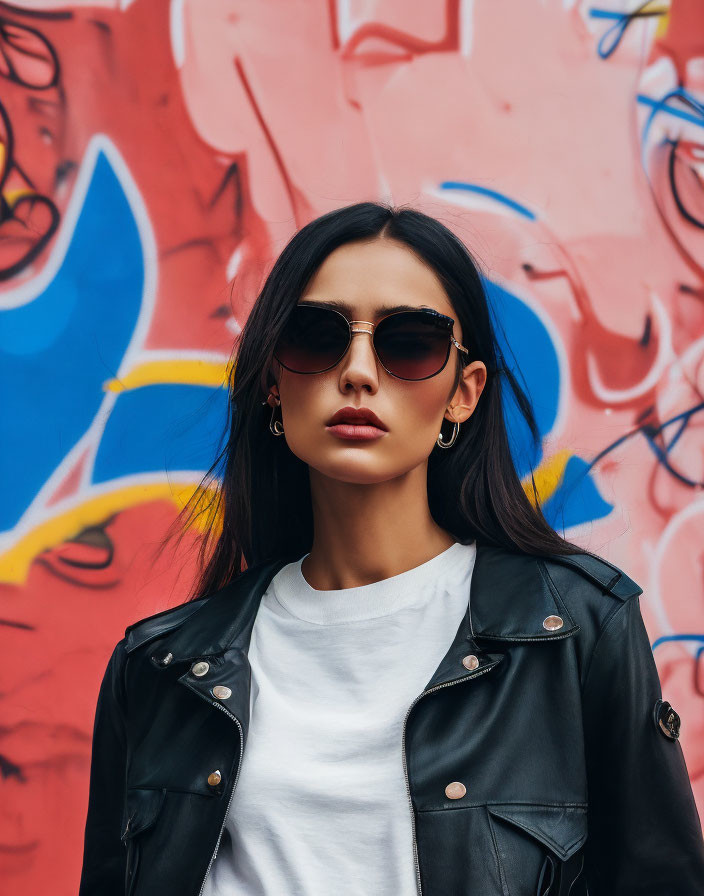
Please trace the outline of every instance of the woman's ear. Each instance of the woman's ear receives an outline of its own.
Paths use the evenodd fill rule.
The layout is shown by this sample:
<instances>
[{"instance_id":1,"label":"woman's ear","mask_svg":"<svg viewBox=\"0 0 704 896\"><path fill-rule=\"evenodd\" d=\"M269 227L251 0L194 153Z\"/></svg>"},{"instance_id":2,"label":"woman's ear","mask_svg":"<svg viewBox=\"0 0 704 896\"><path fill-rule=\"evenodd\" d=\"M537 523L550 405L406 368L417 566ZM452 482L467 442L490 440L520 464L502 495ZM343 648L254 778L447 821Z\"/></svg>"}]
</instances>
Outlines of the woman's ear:
<instances>
[{"instance_id":1,"label":"woman's ear","mask_svg":"<svg viewBox=\"0 0 704 896\"><path fill-rule=\"evenodd\" d=\"M275 371L271 365L266 371L265 375L261 380L262 386L263 396L268 402L269 396L272 391L278 396L278 385Z\"/></svg>"},{"instance_id":2,"label":"woman's ear","mask_svg":"<svg viewBox=\"0 0 704 896\"><path fill-rule=\"evenodd\" d=\"M461 423L466 421L474 411L486 383L487 371L484 363L478 360L470 363L463 369L461 378L453 396L454 398L453 407L457 412L445 418L455 420Z\"/></svg>"}]
</instances>

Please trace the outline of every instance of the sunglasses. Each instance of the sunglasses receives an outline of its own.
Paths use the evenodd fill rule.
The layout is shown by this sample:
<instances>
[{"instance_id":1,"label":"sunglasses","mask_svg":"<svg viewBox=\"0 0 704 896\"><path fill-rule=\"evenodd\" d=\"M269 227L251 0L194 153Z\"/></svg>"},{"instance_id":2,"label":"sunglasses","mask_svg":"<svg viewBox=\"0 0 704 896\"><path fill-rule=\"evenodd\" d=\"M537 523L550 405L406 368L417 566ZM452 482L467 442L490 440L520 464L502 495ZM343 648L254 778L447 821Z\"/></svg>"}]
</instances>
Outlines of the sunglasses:
<instances>
[{"instance_id":1,"label":"sunglasses","mask_svg":"<svg viewBox=\"0 0 704 896\"><path fill-rule=\"evenodd\" d=\"M392 312L374 324L366 321L350 321L339 311L318 305L299 303L293 310L285 325L274 350L274 356L284 368L296 373L307 374L322 373L335 367L344 356L355 332L365 332L371 334L374 349L379 362L390 375L403 380L418 381L437 375L445 367L453 344L466 355L469 351L452 336L454 319L431 309Z\"/></svg>"}]
</instances>

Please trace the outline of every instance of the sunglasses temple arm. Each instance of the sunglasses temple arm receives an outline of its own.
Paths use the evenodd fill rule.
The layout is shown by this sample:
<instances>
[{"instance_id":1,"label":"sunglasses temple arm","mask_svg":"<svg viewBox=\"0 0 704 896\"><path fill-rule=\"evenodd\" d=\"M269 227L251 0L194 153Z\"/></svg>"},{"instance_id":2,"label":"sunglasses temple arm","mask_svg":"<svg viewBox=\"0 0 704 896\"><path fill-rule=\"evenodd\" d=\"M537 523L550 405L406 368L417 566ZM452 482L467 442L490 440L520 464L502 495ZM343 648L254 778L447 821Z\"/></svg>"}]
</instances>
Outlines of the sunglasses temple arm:
<instances>
[{"instance_id":1,"label":"sunglasses temple arm","mask_svg":"<svg viewBox=\"0 0 704 896\"><path fill-rule=\"evenodd\" d=\"M457 348L459 350L463 352L467 355L468 355L468 349L460 344L454 337L451 333L450 336L452 342Z\"/></svg>"}]
</instances>

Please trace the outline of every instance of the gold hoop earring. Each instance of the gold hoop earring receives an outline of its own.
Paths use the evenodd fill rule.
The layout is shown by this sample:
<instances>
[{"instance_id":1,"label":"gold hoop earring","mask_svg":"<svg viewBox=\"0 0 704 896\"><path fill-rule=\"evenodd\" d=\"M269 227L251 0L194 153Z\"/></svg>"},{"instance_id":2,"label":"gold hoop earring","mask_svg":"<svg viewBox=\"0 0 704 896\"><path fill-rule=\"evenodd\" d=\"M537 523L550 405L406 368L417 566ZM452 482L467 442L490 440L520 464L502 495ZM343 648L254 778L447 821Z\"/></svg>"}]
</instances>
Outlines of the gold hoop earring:
<instances>
[{"instance_id":1,"label":"gold hoop earring","mask_svg":"<svg viewBox=\"0 0 704 896\"><path fill-rule=\"evenodd\" d=\"M459 433L460 423L456 420L453 425L453 432L450 438L447 442L443 441L442 432L440 432L438 437L435 443L441 448L450 448L455 442Z\"/></svg>"},{"instance_id":2,"label":"gold hoop earring","mask_svg":"<svg viewBox=\"0 0 704 896\"><path fill-rule=\"evenodd\" d=\"M275 436L279 436L284 435L284 430L283 425L281 420L275 420L274 417L276 411L276 407L272 407L272 414L269 426L270 430Z\"/></svg>"},{"instance_id":3,"label":"gold hoop earring","mask_svg":"<svg viewBox=\"0 0 704 896\"><path fill-rule=\"evenodd\" d=\"M272 407L272 413L270 421L269 426L270 431L276 436L284 435L284 430L283 425L281 420L275 420L274 417L276 410L277 405ZM263 404L267 404L266 400ZM280 406L280 402L279 400L278 406Z\"/></svg>"}]
</instances>

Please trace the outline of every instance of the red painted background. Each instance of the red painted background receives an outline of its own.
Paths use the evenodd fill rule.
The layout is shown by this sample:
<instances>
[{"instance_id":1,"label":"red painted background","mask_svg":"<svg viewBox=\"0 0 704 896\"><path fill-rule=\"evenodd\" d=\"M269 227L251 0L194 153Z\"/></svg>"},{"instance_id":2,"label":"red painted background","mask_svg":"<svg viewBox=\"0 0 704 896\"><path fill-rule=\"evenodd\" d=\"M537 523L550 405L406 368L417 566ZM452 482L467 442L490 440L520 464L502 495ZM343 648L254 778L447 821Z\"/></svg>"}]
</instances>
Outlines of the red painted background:
<instances>
[{"instance_id":1,"label":"red painted background","mask_svg":"<svg viewBox=\"0 0 704 896\"><path fill-rule=\"evenodd\" d=\"M106 661L128 623L184 600L193 570L187 539L178 554L154 559L154 549L207 467L223 405L225 363L269 266L293 231L324 211L366 198L410 204L442 218L485 263L487 279L539 333L556 365L536 399L549 409L536 478L546 502L564 495L575 469L590 472L570 506L565 535L625 568L645 589L641 601L666 697L683 717L681 738L700 812L704 818L704 269L704 10L697 0L651 3L637 16L624 1L426 2L419 0L275 0L142 0L69 4L38 1L0 5L0 390L0 471L5 509L0 511L0 874L4 894L75 894L80 870L95 699ZM520 360L530 370L544 356L526 346Z\"/></svg>"}]
</instances>

